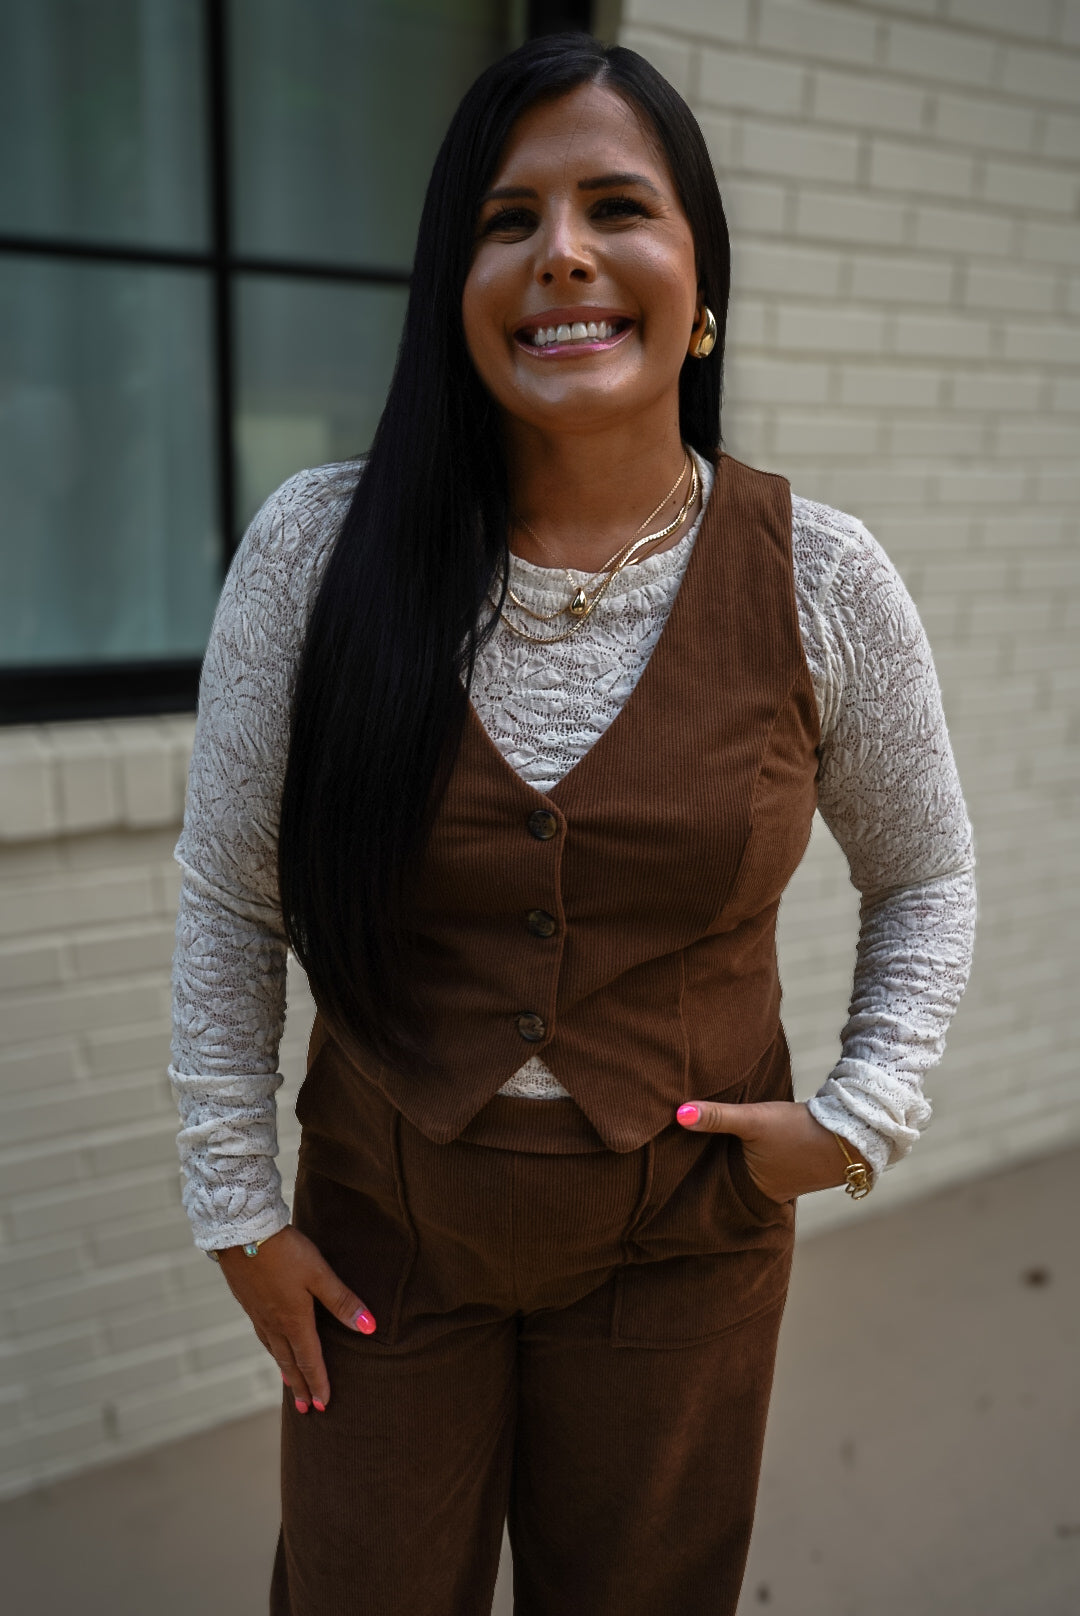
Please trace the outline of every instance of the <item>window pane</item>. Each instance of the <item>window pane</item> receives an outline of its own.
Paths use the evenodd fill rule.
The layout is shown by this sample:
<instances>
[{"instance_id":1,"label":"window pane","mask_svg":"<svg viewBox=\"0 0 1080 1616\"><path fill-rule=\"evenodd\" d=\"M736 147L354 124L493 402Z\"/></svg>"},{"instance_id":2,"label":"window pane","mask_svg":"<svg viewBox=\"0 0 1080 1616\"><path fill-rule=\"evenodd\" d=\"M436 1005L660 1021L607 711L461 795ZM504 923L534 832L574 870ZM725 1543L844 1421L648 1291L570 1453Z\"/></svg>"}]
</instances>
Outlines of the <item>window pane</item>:
<instances>
[{"instance_id":1,"label":"window pane","mask_svg":"<svg viewBox=\"0 0 1080 1616\"><path fill-rule=\"evenodd\" d=\"M23 258L0 261L0 574L0 658L4 665L111 662L201 656L222 576L213 478L210 298L206 277L194 272L120 268Z\"/></svg>"},{"instance_id":2,"label":"window pane","mask_svg":"<svg viewBox=\"0 0 1080 1616\"><path fill-rule=\"evenodd\" d=\"M234 152L237 246L241 252L405 268L411 264L419 215L431 165L454 108L469 83L503 49L507 6L497 0L318 0L232 0L231 56L234 76Z\"/></svg>"},{"instance_id":3,"label":"window pane","mask_svg":"<svg viewBox=\"0 0 1080 1616\"><path fill-rule=\"evenodd\" d=\"M203 247L207 234L204 128L202 6L191 0L2 0L0 16L0 228L13 232L173 247Z\"/></svg>"},{"instance_id":4,"label":"window pane","mask_svg":"<svg viewBox=\"0 0 1080 1616\"><path fill-rule=\"evenodd\" d=\"M266 496L294 471L366 452L381 412L393 368L407 297L405 289L306 282L259 276L240 282L238 329L239 336L238 425L240 518L245 524Z\"/></svg>"}]
</instances>

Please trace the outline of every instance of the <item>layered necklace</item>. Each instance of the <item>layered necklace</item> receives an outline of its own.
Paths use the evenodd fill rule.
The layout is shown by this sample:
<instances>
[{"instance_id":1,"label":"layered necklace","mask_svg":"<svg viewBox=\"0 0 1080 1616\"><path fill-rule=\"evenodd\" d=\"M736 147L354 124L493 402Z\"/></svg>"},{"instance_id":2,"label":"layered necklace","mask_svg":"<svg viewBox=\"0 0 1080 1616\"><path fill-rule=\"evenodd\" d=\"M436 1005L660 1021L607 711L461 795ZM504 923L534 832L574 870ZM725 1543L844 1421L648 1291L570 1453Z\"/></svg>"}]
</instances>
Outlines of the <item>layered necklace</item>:
<instances>
[{"instance_id":1,"label":"layered necklace","mask_svg":"<svg viewBox=\"0 0 1080 1616\"><path fill-rule=\"evenodd\" d=\"M550 614L538 613L521 600L508 585L506 595L516 608L534 621L547 624L569 615L572 620L568 627L554 634L537 635L519 626L500 608L501 619L513 633L530 643L539 645L559 643L579 631L584 625L621 571L643 558L643 551L671 536L685 521L697 498L699 487L698 468L688 453L675 484L638 527L633 537L622 545L598 571L589 575L584 586L575 584L569 569L563 568L572 593L568 601ZM655 532L642 534L642 529L648 526L678 492L689 469L689 485L685 500L673 521ZM536 532L521 516L514 519L549 556L553 553Z\"/></svg>"}]
</instances>

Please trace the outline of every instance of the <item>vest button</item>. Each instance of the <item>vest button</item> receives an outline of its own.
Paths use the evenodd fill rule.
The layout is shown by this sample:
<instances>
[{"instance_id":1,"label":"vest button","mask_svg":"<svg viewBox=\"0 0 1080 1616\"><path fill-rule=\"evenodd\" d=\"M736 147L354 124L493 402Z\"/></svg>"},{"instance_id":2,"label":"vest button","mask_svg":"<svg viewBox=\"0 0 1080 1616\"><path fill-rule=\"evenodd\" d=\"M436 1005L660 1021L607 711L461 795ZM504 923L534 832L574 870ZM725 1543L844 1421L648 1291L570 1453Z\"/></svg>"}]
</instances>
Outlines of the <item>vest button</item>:
<instances>
[{"instance_id":1,"label":"vest button","mask_svg":"<svg viewBox=\"0 0 1080 1616\"><path fill-rule=\"evenodd\" d=\"M558 833L558 823L554 814L547 810L538 809L529 814L527 822L530 833L537 839L543 841L550 839Z\"/></svg>"},{"instance_id":2,"label":"vest button","mask_svg":"<svg viewBox=\"0 0 1080 1616\"><path fill-rule=\"evenodd\" d=\"M541 909L533 909L527 913L527 928L531 935L540 938L549 938L557 931L557 922L552 915Z\"/></svg>"},{"instance_id":3,"label":"vest button","mask_svg":"<svg viewBox=\"0 0 1080 1616\"><path fill-rule=\"evenodd\" d=\"M542 1041L546 1035L547 1030L545 1022L537 1013L525 1012L517 1015L516 1020L516 1027L522 1039L528 1042L534 1043Z\"/></svg>"}]
</instances>

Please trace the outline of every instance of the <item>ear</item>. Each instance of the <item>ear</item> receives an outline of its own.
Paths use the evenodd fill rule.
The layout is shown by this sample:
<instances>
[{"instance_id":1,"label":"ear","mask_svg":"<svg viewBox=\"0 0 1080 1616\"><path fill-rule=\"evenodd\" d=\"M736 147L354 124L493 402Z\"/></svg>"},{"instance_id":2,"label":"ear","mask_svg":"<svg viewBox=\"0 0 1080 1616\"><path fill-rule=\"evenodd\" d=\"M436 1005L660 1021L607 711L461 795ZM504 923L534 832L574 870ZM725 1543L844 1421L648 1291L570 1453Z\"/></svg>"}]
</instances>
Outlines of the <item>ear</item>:
<instances>
[{"instance_id":1,"label":"ear","mask_svg":"<svg viewBox=\"0 0 1080 1616\"><path fill-rule=\"evenodd\" d=\"M703 295L699 289L695 320L690 333L687 350L688 357L696 357L695 350L705 329L707 320L707 313Z\"/></svg>"}]
</instances>

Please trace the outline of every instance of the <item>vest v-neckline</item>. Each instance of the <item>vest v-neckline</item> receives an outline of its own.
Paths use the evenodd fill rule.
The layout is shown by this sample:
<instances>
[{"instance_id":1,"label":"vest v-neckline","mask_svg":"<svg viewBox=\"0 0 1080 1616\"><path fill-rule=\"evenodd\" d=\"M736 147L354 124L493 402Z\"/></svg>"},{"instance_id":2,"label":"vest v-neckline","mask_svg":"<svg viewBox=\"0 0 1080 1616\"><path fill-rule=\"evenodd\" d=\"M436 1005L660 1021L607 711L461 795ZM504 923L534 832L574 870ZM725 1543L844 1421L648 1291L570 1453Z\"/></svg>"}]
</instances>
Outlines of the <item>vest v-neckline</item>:
<instances>
[{"instance_id":1,"label":"vest v-neckline","mask_svg":"<svg viewBox=\"0 0 1080 1616\"><path fill-rule=\"evenodd\" d=\"M700 526L682 579L657 641L632 690L609 725L559 779L549 791L543 791L523 778L504 755L482 721L470 695L467 705L466 723L478 732L483 744L493 752L500 766L529 797L543 803L559 803L560 795L570 795L569 781L580 785L582 772L620 723L644 687L648 688L659 676L653 672L657 659L670 653L665 651L672 639L671 628L681 622L686 610L680 611L689 586L705 564L698 561L703 548L710 550L717 539L716 529L720 524L721 469L725 456L721 451L713 462L713 485L700 521Z\"/></svg>"}]
</instances>

